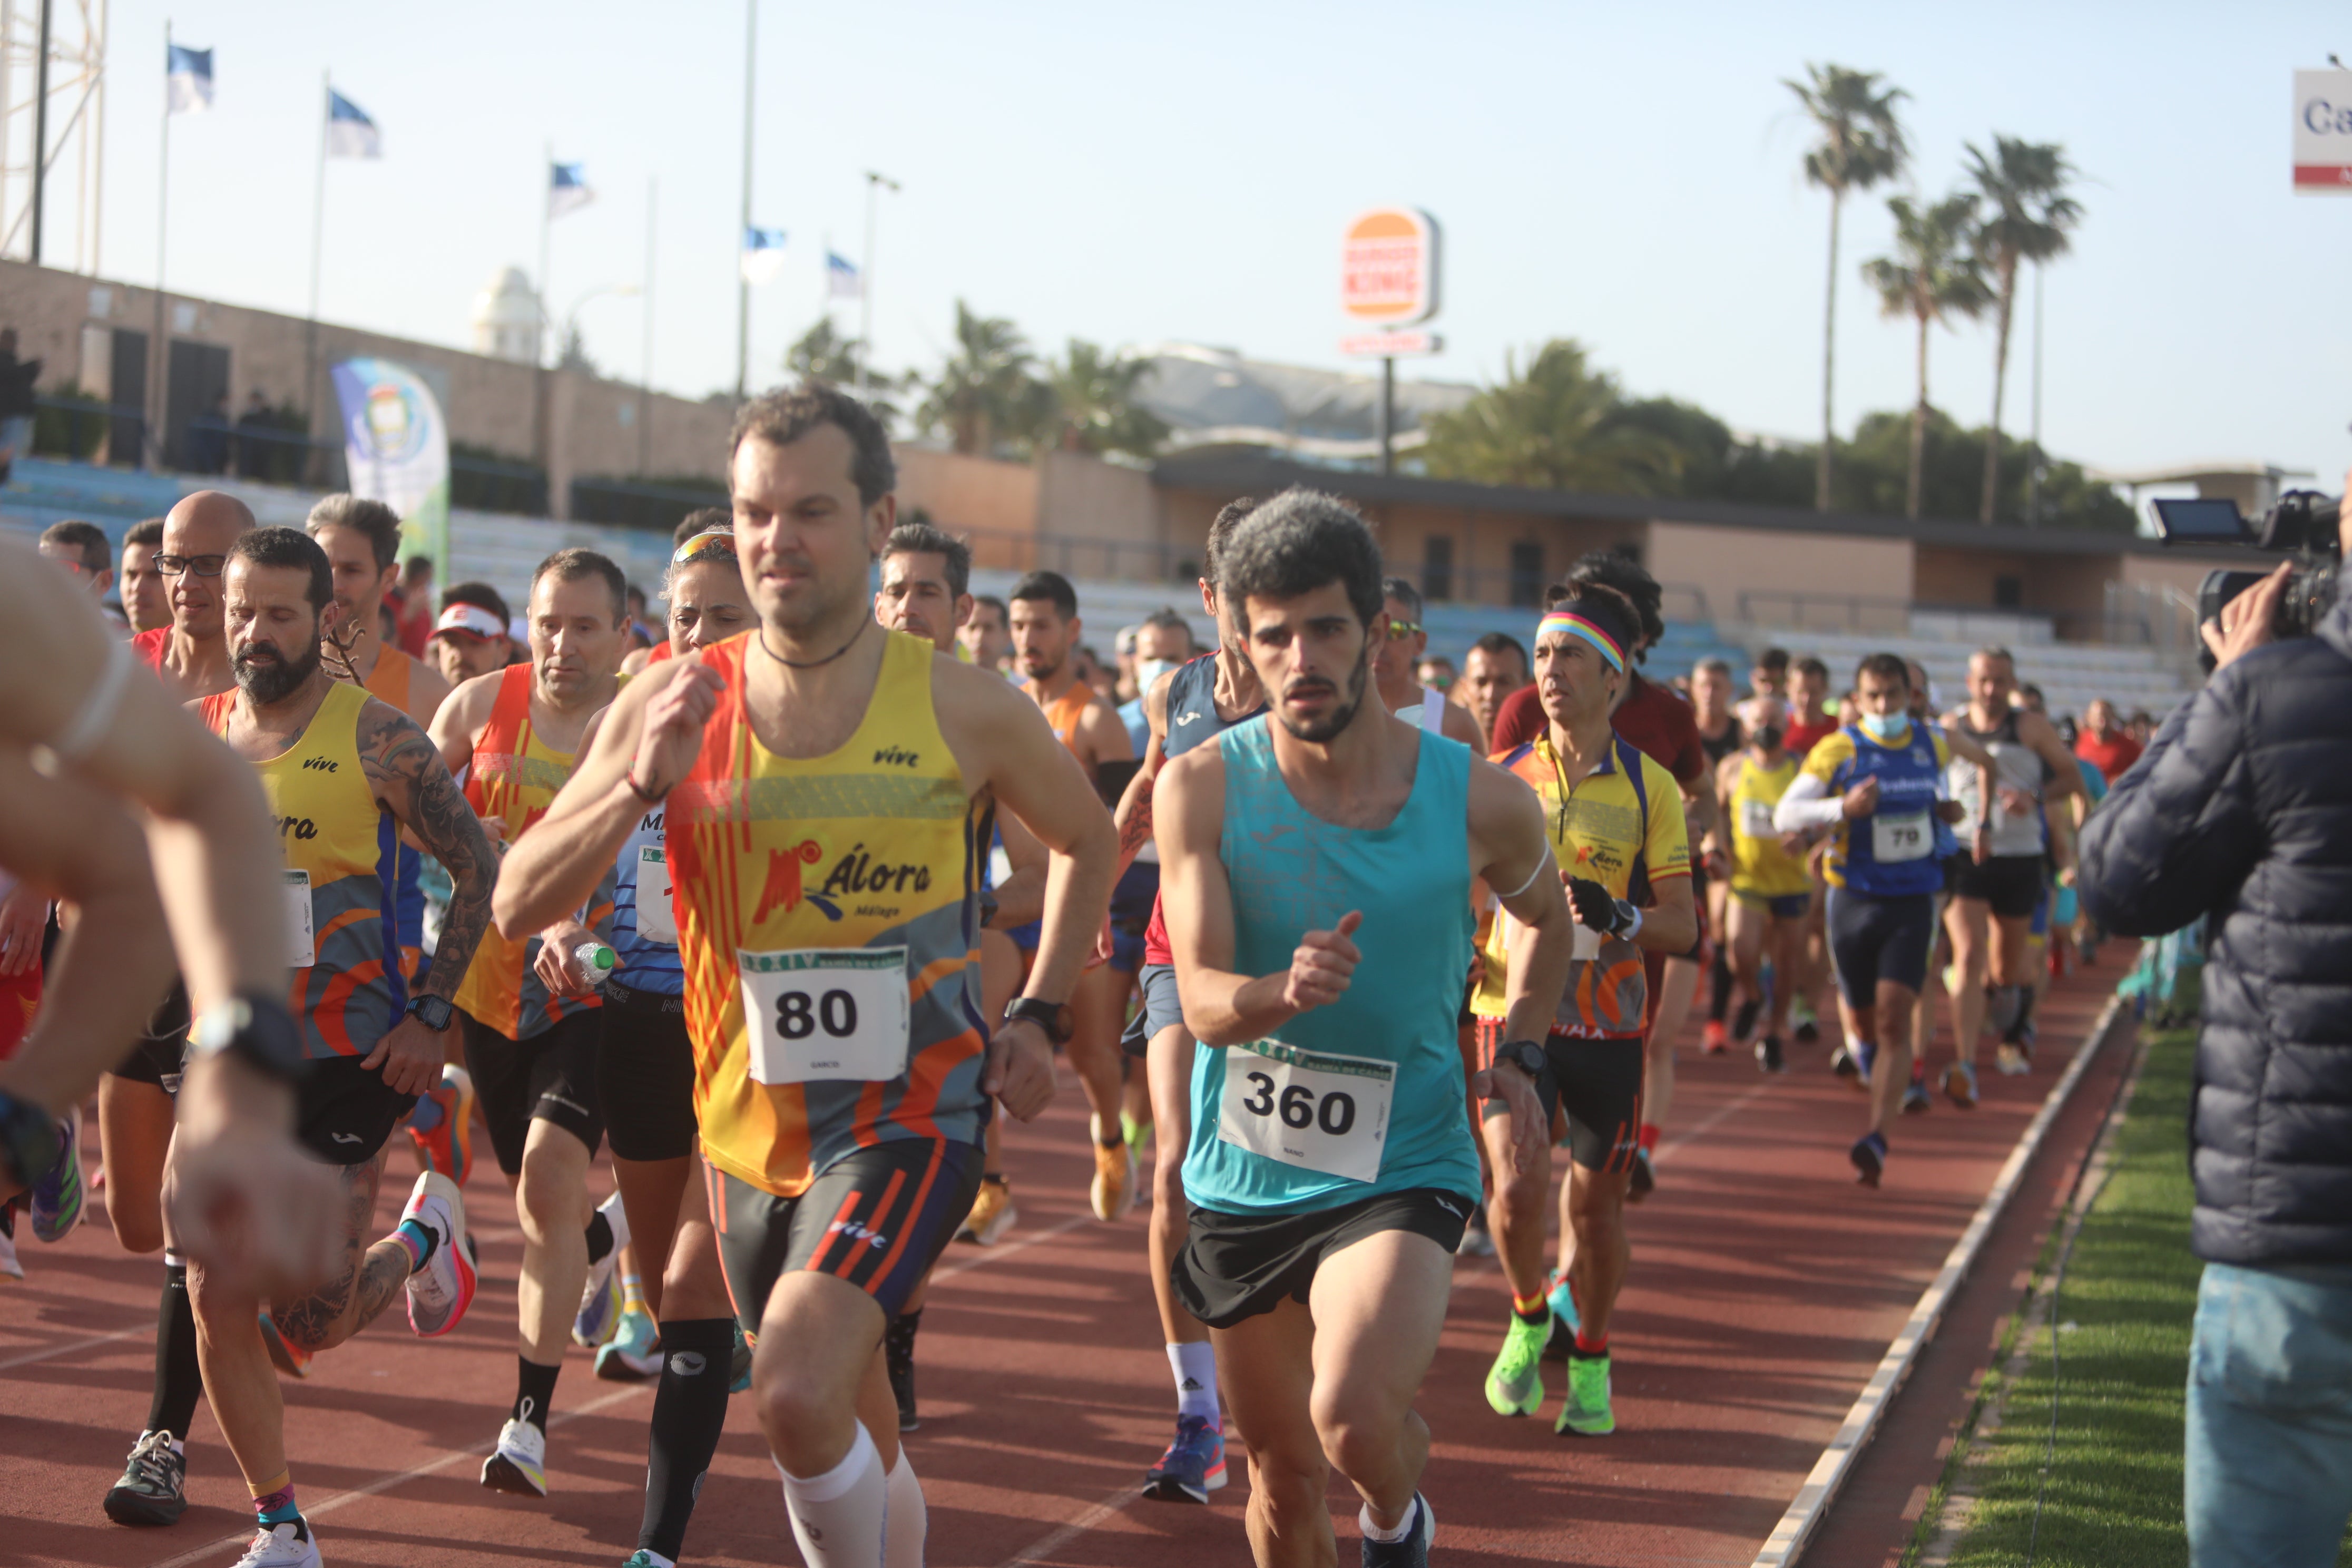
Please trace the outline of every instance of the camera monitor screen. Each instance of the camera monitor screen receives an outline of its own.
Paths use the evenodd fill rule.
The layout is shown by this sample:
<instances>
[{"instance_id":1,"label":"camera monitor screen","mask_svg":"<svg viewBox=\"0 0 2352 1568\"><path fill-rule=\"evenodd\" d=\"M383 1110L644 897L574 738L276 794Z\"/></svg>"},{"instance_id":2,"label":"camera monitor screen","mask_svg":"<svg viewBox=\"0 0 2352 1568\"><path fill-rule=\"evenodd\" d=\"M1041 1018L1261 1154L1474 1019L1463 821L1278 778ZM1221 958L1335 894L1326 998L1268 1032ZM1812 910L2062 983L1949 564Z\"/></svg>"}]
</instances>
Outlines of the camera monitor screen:
<instances>
[{"instance_id":1,"label":"camera monitor screen","mask_svg":"<svg viewBox=\"0 0 2352 1568\"><path fill-rule=\"evenodd\" d=\"M2199 499L2156 500L2153 504L2161 531L2168 542L2185 542L2244 543L2251 539L2235 502L2227 499Z\"/></svg>"}]
</instances>

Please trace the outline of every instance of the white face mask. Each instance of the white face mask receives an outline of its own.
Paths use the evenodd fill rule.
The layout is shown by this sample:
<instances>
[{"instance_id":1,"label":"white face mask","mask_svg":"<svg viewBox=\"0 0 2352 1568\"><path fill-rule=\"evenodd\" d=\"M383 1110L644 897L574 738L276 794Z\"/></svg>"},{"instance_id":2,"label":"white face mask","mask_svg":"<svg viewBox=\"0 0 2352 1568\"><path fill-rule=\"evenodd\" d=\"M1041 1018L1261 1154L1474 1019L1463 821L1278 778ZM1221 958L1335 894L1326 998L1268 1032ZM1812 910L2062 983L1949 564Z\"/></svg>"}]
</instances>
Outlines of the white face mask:
<instances>
[{"instance_id":1,"label":"white face mask","mask_svg":"<svg viewBox=\"0 0 2352 1568\"><path fill-rule=\"evenodd\" d=\"M1179 661L1168 659L1138 659L1135 666L1135 679L1139 693L1148 693L1162 676L1179 668Z\"/></svg>"}]
</instances>

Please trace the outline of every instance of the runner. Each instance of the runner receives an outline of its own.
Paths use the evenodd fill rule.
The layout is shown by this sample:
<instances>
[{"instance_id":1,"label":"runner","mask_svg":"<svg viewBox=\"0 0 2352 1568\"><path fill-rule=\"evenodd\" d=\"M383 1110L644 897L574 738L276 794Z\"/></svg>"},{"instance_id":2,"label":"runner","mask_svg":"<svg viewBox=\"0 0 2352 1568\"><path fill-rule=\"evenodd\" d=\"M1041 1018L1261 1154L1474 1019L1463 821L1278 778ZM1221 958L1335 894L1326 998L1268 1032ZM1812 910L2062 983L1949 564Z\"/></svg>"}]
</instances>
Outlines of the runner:
<instances>
[{"instance_id":1,"label":"runner","mask_svg":"<svg viewBox=\"0 0 2352 1568\"><path fill-rule=\"evenodd\" d=\"M40 534L37 548L41 555L67 571L120 635L129 634L128 622L108 595L115 582L111 548L103 531L97 524L82 520L65 520L49 525Z\"/></svg>"},{"instance_id":2,"label":"runner","mask_svg":"<svg viewBox=\"0 0 2352 1568\"><path fill-rule=\"evenodd\" d=\"M1757 655L1750 674L1751 696L1790 699L1792 695L1790 689L1790 657L1787 650L1777 647L1768 647Z\"/></svg>"},{"instance_id":3,"label":"runner","mask_svg":"<svg viewBox=\"0 0 2352 1568\"><path fill-rule=\"evenodd\" d=\"M1023 688L1045 714L1050 726L1106 797L1115 802L1135 771L1133 752L1115 710L1079 678L1075 657L1082 629L1075 591L1058 573L1031 572L1010 593L1010 626L1016 663L1027 678ZM1123 1070L1118 1043L1134 973L1101 963L1084 972L1071 998L1076 1029L1065 1049L1089 1104L1091 1142L1096 1172L1088 1193L1097 1220L1115 1221L1129 1211L1136 1194L1137 1159L1122 1126ZM1038 929L1024 926L1011 932L1031 963Z\"/></svg>"},{"instance_id":4,"label":"runner","mask_svg":"<svg viewBox=\"0 0 2352 1568\"><path fill-rule=\"evenodd\" d=\"M1572 1161L1564 1195L1564 1266L1548 1281L1543 1259L1550 1173L1549 1139L1535 1159L1513 1171L1507 1127L1490 1112L1484 1131L1496 1177L1488 1215L1514 1308L1503 1345L1486 1381L1486 1400L1500 1415L1534 1415L1545 1399L1540 1367L1556 1313L1570 1331L1568 1390L1554 1431L1597 1436L1615 1431L1610 1388L1609 1328L1631 1256L1622 1214L1642 1124L1646 978L1636 952L1685 952L1698 932L1681 799L1671 773L1611 727L1641 625L1623 597L1602 588L1571 584L1554 589L1536 637L1537 685L1548 721L1547 732L1497 760L1537 793L1577 923L1568 984L1539 1049L1508 1045L1512 994L1506 986L1513 949L1525 939L1511 920L1498 920L1486 945L1484 978L1475 1001L1483 1067L1512 1053L1538 1083L1548 1129L1555 1108L1566 1112Z\"/></svg>"},{"instance_id":5,"label":"runner","mask_svg":"<svg viewBox=\"0 0 2352 1568\"><path fill-rule=\"evenodd\" d=\"M1855 676L1859 721L1816 743L1774 810L1774 826L1789 834L1825 826L1835 829L1825 868L1830 885L1826 916L1835 968L1863 1058L1860 1073L1871 1088L1871 1126L1849 1152L1863 1184L1878 1186L1888 1157L1887 1139L1909 1079L1914 1005L1926 979L1942 870L1935 856L1938 786L1954 753L1985 766L1990 759L1965 737L1953 738L1910 719L1911 678L1901 657L1885 652L1864 658ZM1977 855L1987 854L1986 829L1978 824Z\"/></svg>"},{"instance_id":6,"label":"runner","mask_svg":"<svg viewBox=\"0 0 2352 1568\"><path fill-rule=\"evenodd\" d=\"M1496 753L1508 748L1496 735L1507 699L1529 688L1530 677L1526 649L1517 639L1498 631L1481 636L1466 655L1459 689L1467 689L1469 710L1486 741L1486 751Z\"/></svg>"},{"instance_id":7,"label":"runner","mask_svg":"<svg viewBox=\"0 0 2352 1568\"><path fill-rule=\"evenodd\" d=\"M1385 577L1382 587L1389 626L1387 637L1374 651L1373 670L1375 686L1383 705L1397 716L1424 730L1460 742L1477 752L1483 750L1483 731L1468 710L1448 700L1444 693L1421 684L1414 673L1427 647L1428 635L1423 624L1423 600L1418 590L1403 577Z\"/></svg>"},{"instance_id":8,"label":"runner","mask_svg":"<svg viewBox=\"0 0 2352 1568\"><path fill-rule=\"evenodd\" d=\"M199 491L180 500L165 516L162 550L152 563L167 584L172 624L137 635L130 643L138 658L163 675L168 688L183 700L211 696L234 686L221 607L220 577L228 551L236 538L255 526L251 511L237 499L217 491Z\"/></svg>"},{"instance_id":9,"label":"runner","mask_svg":"<svg viewBox=\"0 0 2352 1568\"><path fill-rule=\"evenodd\" d=\"M1943 1089L1957 1104L1971 1106L1977 1098L1976 1056L1979 1033L1988 1023L2000 1038L1996 1065L2005 1076L2030 1071L2035 977L2028 958L2029 929L2048 892L2048 857L2063 844L2048 831L2046 807L2082 792L2076 761L2047 718L2016 705L2014 657L2005 648L1987 647L1971 655L1969 665L1969 701L1946 716L1946 727L1978 742L1994 758L1996 802L1982 800L1975 768L1958 768L1950 782L1953 795L1992 829L1989 858L1955 858L1950 866L1951 907L1946 920L1960 982L1951 1000L1957 1058L1944 1075Z\"/></svg>"},{"instance_id":10,"label":"runner","mask_svg":"<svg viewBox=\"0 0 2352 1568\"><path fill-rule=\"evenodd\" d=\"M1718 774L1725 760L1739 751L1743 744L1742 725L1732 706L1733 677L1730 664L1718 657L1698 660L1689 680L1695 725L1711 773ZM1734 980L1725 941L1711 942L1709 1008L1703 1027L1703 1049L1711 1054L1721 1052L1733 1037L1745 1041L1746 1028L1727 1031L1726 1021ZM1705 870L1706 930L1719 934L1726 931L1728 859L1719 851ZM1759 671L1769 673L1759 659Z\"/></svg>"},{"instance_id":11,"label":"runner","mask_svg":"<svg viewBox=\"0 0 2352 1568\"><path fill-rule=\"evenodd\" d=\"M1801 762L1815 742L1840 728L1836 715L1825 708L1830 690L1830 671L1820 658L1809 655L1793 665L1790 681L1789 706L1784 744L1790 754Z\"/></svg>"},{"instance_id":12,"label":"runner","mask_svg":"<svg viewBox=\"0 0 2352 1568\"><path fill-rule=\"evenodd\" d=\"M1108 905L1114 843L1109 819L1032 704L1002 683L874 624L867 576L895 520L888 439L863 404L815 384L755 400L738 415L730 468L737 538L759 622L751 635L655 667L625 690L548 817L509 854L497 899L504 930L533 931L587 895L653 800L662 800L698 1072L696 1102L724 1266L740 1321L755 1332L754 1394L803 1558L814 1568L880 1568L887 1531L892 1566L919 1563L925 1528L920 1489L899 1447L879 1350L888 1319L943 1247L977 1189L989 1097L1025 1120L1051 1100L1051 1042L1071 1032L1066 997ZM983 795L1023 818L1053 850L1039 958L992 1039L975 1011L976 821Z\"/></svg>"},{"instance_id":13,"label":"runner","mask_svg":"<svg viewBox=\"0 0 2352 1568\"><path fill-rule=\"evenodd\" d=\"M975 595L973 609L958 632L958 642L969 662L1011 679L1017 679L1013 668L1013 646L1009 629L1009 608L1003 600L990 595Z\"/></svg>"},{"instance_id":14,"label":"runner","mask_svg":"<svg viewBox=\"0 0 2352 1568\"><path fill-rule=\"evenodd\" d=\"M1194 1206L1172 1273L1181 1301L1213 1330L1227 1398L1253 1464L1248 1532L1257 1563L1334 1561L1325 1486L1335 1465L1358 1490L1367 1568L1426 1563L1436 1523L1418 1488L1431 1437L1412 1403L1439 1341L1458 1239L1480 1187L1455 1040L1457 998L1472 956L1471 883L1482 877L1532 933L1512 957L1506 1060L1475 1084L1507 1105L1506 1171L1534 1164L1549 1132L1526 1062L1558 1004L1572 942L1570 911L1529 792L1452 743L1398 721L1368 692L1373 650L1385 633L1379 552L1364 522L1335 499L1294 489L1254 510L1237 529L1219 571L1263 689L1280 694L1274 710L1169 763L1157 787L1171 942L1186 1023L1199 1037L1184 1187Z\"/></svg>"},{"instance_id":15,"label":"runner","mask_svg":"<svg viewBox=\"0 0 2352 1568\"><path fill-rule=\"evenodd\" d=\"M1812 1046L1820 1037L1820 1020L1834 1005L1828 1000L1832 971L1825 921L1827 883L1822 869L1822 846L1808 856L1810 900L1805 923L1802 968L1791 1004L1792 1038L1798 1044ZM1794 663L1790 677L1790 707L1783 745L1801 763L1817 742L1840 728L1839 717L1825 707L1831 690L1829 668L1819 658L1809 655ZM1842 1044L1835 1052L1838 1062L1845 1059L1846 1049Z\"/></svg>"},{"instance_id":16,"label":"runner","mask_svg":"<svg viewBox=\"0 0 2352 1568\"><path fill-rule=\"evenodd\" d=\"M445 605L427 639L425 658L452 688L468 679L504 669L511 660L512 645L508 636L509 613L505 599L487 584L470 583L453 585L445 595Z\"/></svg>"},{"instance_id":17,"label":"runner","mask_svg":"<svg viewBox=\"0 0 2352 1568\"><path fill-rule=\"evenodd\" d=\"M1134 628L1134 649L1129 664L1135 696L1118 709L1137 758L1144 755L1150 726L1144 710L1147 695L1160 678L1199 656L1190 624L1171 606L1161 606ZM1157 865L1155 850L1150 863Z\"/></svg>"},{"instance_id":18,"label":"runner","mask_svg":"<svg viewBox=\"0 0 2352 1568\"><path fill-rule=\"evenodd\" d=\"M566 1342L580 1318L597 1344L617 1325L617 1303L589 1273L627 1240L624 1208L591 1209L584 1179L604 1130L594 1068L603 1028L593 982L581 973L575 948L602 939L598 909L581 921L582 899L534 933L485 935L457 993L467 1060L499 1167L514 1192L524 1246L518 1295L519 1348L517 1397L481 1478L486 1488L529 1496L545 1496L545 1425ZM467 681L441 706L431 732L472 806L512 852L568 778L587 721L614 699L624 637L624 579L617 566L593 551L559 550L533 571L528 610L530 661ZM603 859L608 873L620 848L616 843Z\"/></svg>"},{"instance_id":19,"label":"runner","mask_svg":"<svg viewBox=\"0 0 2352 1568\"><path fill-rule=\"evenodd\" d=\"M1144 1496L1165 1501L1202 1503L1228 1479L1215 1362L1207 1328L1179 1301L1169 1271L1186 1237L1186 1196L1181 1176L1192 1127L1190 1098L1196 1044L1183 1023L1161 900L1155 896L1144 942L1140 1006L1121 1042L1131 1057L1141 1047L1157 1137L1148 1245L1151 1279L1177 1396L1176 1436L1143 1480ZM1223 507L1207 534L1201 600L1220 631L1216 650L1156 679L1143 698L1150 728L1143 763L1115 813L1122 858L1156 851L1153 828L1157 781L1170 760L1215 740L1223 731L1265 713L1266 705L1231 598L1218 592L1217 575L1235 529L1257 503L1246 497ZM1375 658L1396 646L1388 641Z\"/></svg>"},{"instance_id":20,"label":"runner","mask_svg":"<svg viewBox=\"0 0 2352 1568\"><path fill-rule=\"evenodd\" d=\"M1732 1035L1744 1041L1761 1010L1765 1030L1754 1045L1761 1070L1776 1074L1786 1071L1784 1043L1791 1001L1802 977L1805 921L1812 899L1802 835L1783 833L1774 824L1774 810L1797 773L1797 761L1784 747L1785 706L1776 697L1759 696L1747 703L1742 719L1747 744L1717 765L1718 797L1724 801L1732 850L1726 942L1741 999ZM1772 973L1768 986L1762 971L1768 963Z\"/></svg>"},{"instance_id":21,"label":"runner","mask_svg":"<svg viewBox=\"0 0 2352 1568\"><path fill-rule=\"evenodd\" d=\"M232 546L221 581L237 689L202 701L204 721L257 771L283 832L290 960L307 1070L299 1089L299 1136L307 1151L337 1169L344 1201L341 1267L326 1287L266 1300L277 1333L306 1358L343 1342L405 1293L412 1329L422 1338L447 1334L463 1316L476 1288L461 1197L449 1177L429 1172L418 1178L396 1230L369 1245L385 1142L422 1090L437 1082L457 977L488 923L495 862L487 838L421 727L392 707L331 678L321 665L322 636L336 618L329 557L297 530L249 531ZM278 1384L257 1315L265 1299L222 1284L199 1265L189 1279L206 1396L252 1495L259 1526L239 1568L305 1568L320 1561L288 1470ZM453 963L411 996L399 971L394 927L397 835L404 828L450 868L458 890L442 942Z\"/></svg>"},{"instance_id":22,"label":"runner","mask_svg":"<svg viewBox=\"0 0 2352 1568\"><path fill-rule=\"evenodd\" d=\"M117 590L130 632L134 636L169 626L172 616L164 580L152 563L163 548L163 519L151 518L133 524L124 536L117 578Z\"/></svg>"}]
</instances>

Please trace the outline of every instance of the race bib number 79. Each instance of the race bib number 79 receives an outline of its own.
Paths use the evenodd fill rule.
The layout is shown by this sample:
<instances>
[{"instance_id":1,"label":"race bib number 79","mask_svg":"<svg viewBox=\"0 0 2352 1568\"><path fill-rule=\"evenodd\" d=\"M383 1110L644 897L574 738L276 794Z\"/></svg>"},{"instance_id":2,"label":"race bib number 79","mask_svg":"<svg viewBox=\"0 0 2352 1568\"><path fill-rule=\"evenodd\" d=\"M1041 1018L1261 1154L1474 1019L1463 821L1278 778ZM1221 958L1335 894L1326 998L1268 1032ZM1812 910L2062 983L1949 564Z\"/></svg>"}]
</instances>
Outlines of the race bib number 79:
<instances>
[{"instance_id":1,"label":"race bib number 79","mask_svg":"<svg viewBox=\"0 0 2352 1568\"><path fill-rule=\"evenodd\" d=\"M737 953L750 1051L750 1075L755 1081L771 1086L834 1081L885 1081L903 1076L908 1068L909 1050L909 992L906 970L907 948L902 946L881 949L804 950Z\"/></svg>"},{"instance_id":2,"label":"race bib number 79","mask_svg":"<svg viewBox=\"0 0 2352 1568\"><path fill-rule=\"evenodd\" d=\"M1272 1039L1226 1047L1218 1131L1221 1140L1281 1163L1366 1184L1378 1179L1392 1098L1395 1065L1390 1061L1304 1051Z\"/></svg>"},{"instance_id":3,"label":"race bib number 79","mask_svg":"<svg viewBox=\"0 0 2352 1568\"><path fill-rule=\"evenodd\" d=\"M1879 815L1873 816L1872 836L1873 858L1882 865L1921 859L1932 851L1934 835L1926 812L1895 816Z\"/></svg>"}]
</instances>

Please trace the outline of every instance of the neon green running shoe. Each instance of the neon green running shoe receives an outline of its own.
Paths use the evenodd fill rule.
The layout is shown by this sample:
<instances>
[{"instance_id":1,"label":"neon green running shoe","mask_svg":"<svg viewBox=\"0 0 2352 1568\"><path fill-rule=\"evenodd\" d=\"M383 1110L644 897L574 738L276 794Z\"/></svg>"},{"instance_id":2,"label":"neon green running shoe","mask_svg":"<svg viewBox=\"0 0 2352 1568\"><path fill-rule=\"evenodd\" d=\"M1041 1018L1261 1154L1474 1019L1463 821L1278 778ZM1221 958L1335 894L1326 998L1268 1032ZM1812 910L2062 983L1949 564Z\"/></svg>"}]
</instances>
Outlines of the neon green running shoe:
<instances>
[{"instance_id":1,"label":"neon green running shoe","mask_svg":"<svg viewBox=\"0 0 2352 1568\"><path fill-rule=\"evenodd\" d=\"M1573 1356L1570 1360L1567 1398L1554 1427L1557 1435L1606 1436L1615 1431L1615 1424L1611 1398L1610 1359L1606 1354L1593 1357Z\"/></svg>"},{"instance_id":2,"label":"neon green running shoe","mask_svg":"<svg viewBox=\"0 0 2352 1568\"><path fill-rule=\"evenodd\" d=\"M1486 1381L1486 1397L1498 1414L1515 1416L1531 1415L1538 1410L1545 1398L1539 1360L1549 1332L1549 1313L1531 1323L1513 1312L1504 1342Z\"/></svg>"}]
</instances>

